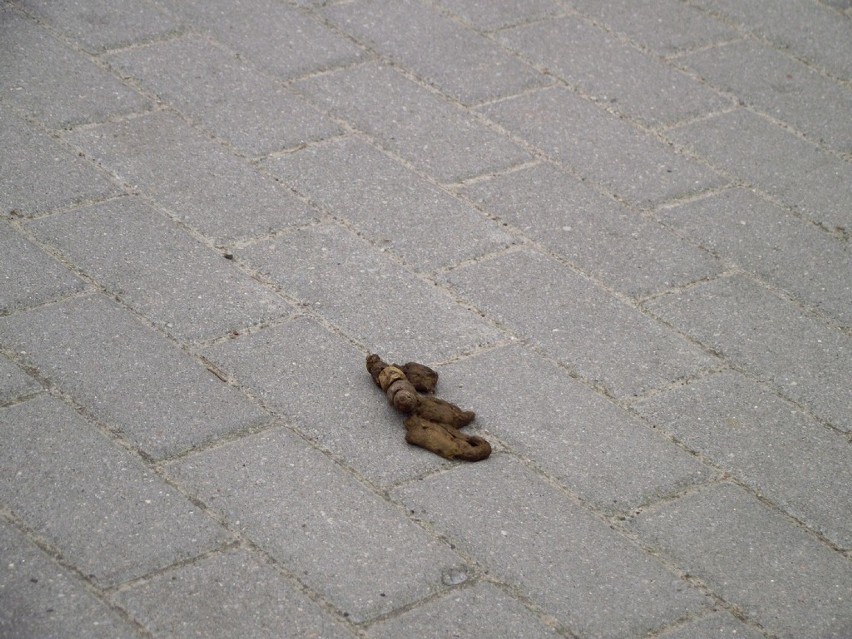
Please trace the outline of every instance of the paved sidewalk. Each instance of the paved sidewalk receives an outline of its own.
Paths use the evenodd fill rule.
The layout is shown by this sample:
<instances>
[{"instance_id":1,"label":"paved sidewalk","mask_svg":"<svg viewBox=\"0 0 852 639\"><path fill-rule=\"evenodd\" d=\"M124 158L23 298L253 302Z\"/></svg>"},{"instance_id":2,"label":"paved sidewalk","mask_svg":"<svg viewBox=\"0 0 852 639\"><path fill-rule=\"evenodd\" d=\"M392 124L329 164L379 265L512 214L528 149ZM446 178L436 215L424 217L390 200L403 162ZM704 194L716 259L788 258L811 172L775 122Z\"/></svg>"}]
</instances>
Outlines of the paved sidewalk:
<instances>
[{"instance_id":1,"label":"paved sidewalk","mask_svg":"<svg viewBox=\"0 0 852 639\"><path fill-rule=\"evenodd\" d=\"M0 637L649 638L846 638L852 635L852 4L849 0L244 0L0 0ZM470 431L488 438L495 451L484 463L449 462L404 442L403 417L389 407L363 366L370 351L390 361L423 361L440 370L439 394L478 413Z\"/></svg>"}]
</instances>

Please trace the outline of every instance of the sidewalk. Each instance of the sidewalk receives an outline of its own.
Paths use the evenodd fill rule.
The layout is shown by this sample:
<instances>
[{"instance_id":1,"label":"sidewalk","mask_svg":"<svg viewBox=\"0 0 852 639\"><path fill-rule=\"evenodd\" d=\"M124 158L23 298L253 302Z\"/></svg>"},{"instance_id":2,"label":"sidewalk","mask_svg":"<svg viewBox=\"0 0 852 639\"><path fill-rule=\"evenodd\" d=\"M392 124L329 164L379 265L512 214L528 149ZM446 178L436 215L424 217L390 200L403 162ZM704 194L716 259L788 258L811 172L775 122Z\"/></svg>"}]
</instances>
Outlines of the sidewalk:
<instances>
[{"instance_id":1,"label":"sidewalk","mask_svg":"<svg viewBox=\"0 0 852 639\"><path fill-rule=\"evenodd\" d=\"M4 0L0 13L0 637L647 638L852 638L852 35L850 0L290 0ZM393 362L422 361L440 370L439 395L478 413L470 431L489 440L495 452L482 463L451 462L405 443L401 417L373 384L363 362L372 351Z\"/></svg>"}]
</instances>

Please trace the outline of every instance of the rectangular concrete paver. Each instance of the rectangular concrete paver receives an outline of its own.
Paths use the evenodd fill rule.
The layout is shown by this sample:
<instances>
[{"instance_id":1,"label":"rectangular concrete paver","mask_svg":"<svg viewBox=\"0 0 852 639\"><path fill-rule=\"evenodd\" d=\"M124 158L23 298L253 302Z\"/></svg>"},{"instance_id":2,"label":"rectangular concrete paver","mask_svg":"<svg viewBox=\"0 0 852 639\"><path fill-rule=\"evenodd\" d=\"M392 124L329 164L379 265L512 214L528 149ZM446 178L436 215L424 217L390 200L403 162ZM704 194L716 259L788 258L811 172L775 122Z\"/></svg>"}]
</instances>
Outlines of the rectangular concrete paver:
<instances>
[{"instance_id":1,"label":"rectangular concrete paver","mask_svg":"<svg viewBox=\"0 0 852 639\"><path fill-rule=\"evenodd\" d=\"M42 387L37 381L8 359L0 355L0 404L14 400L18 397L40 391Z\"/></svg>"},{"instance_id":2,"label":"rectangular concrete paver","mask_svg":"<svg viewBox=\"0 0 852 639\"><path fill-rule=\"evenodd\" d=\"M425 361L440 361L494 341L500 336L497 330L474 313L458 305L450 295L404 270L381 252L338 226L319 225L270 240L256 243L238 251L237 255L251 267L268 277L286 293L309 306L379 353L399 353L401 357L418 357Z\"/></svg>"},{"instance_id":3,"label":"rectangular concrete paver","mask_svg":"<svg viewBox=\"0 0 852 639\"><path fill-rule=\"evenodd\" d=\"M661 54L671 54L706 46L713 43L737 38L737 32L722 22L697 9L677 0L609 0L603 3L596 0L569 0L569 4L583 14L617 32L624 34L643 47Z\"/></svg>"},{"instance_id":4,"label":"rectangular concrete paver","mask_svg":"<svg viewBox=\"0 0 852 639\"><path fill-rule=\"evenodd\" d=\"M0 344L18 352L42 374L95 416L150 456L160 458L174 454L229 433L258 425L268 419L267 414L224 383L162 336L146 326L130 312L101 296L90 296L47 306L0 319Z\"/></svg>"},{"instance_id":5,"label":"rectangular concrete paver","mask_svg":"<svg viewBox=\"0 0 852 639\"><path fill-rule=\"evenodd\" d=\"M169 333L185 341L225 336L228 332L287 315L292 310L285 302L239 269L220 254L196 241L159 211L153 210L138 198L119 198L107 203L37 220L27 227L46 242L58 248L67 258L100 284Z\"/></svg>"},{"instance_id":6,"label":"rectangular concrete paver","mask_svg":"<svg viewBox=\"0 0 852 639\"><path fill-rule=\"evenodd\" d=\"M62 145L45 133L29 126L7 106L0 101L0 146L5 150L0 156L0 215L27 216L67 206L78 202L101 199L120 192L119 187L88 161L73 154L69 148Z\"/></svg>"},{"instance_id":7,"label":"rectangular concrete paver","mask_svg":"<svg viewBox=\"0 0 852 639\"><path fill-rule=\"evenodd\" d=\"M268 160L266 168L296 190L322 206L336 217L347 220L377 243L393 251L418 270L435 270L513 244L513 238L473 208L464 204L360 139L346 138Z\"/></svg>"},{"instance_id":8,"label":"rectangular concrete paver","mask_svg":"<svg viewBox=\"0 0 852 639\"><path fill-rule=\"evenodd\" d=\"M618 397L636 395L716 365L715 360L684 339L671 333L645 315L597 287L587 279L552 259L533 251L523 250L453 270L447 277L460 294L522 336L531 338L555 355L558 359L585 379L602 386Z\"/></svg>"},{"instance_id":9,"label":"rectangular concrete paver","mask_svg":"<svg viewBox=\"0 0 852 639\"><path fill-rule=\"evenodd\" d=\"M10 226L0 220L0 315L35 306L84 290L85 284L64 266L43 251Z\"/></svg>"},{"instance_id":10,"label":"rectangular concrete paver","mask_svg":"<svg viewBox=\"0 0 852 639\"><path fill-rule=\"evenodd\" d=\"M257 397L310 440L332 453L374 483L386 486L439 467L442 459L405 443L404 416L389 405L385 395L375 385L366 368L364 356L345 340L305 318L298 318L292 321L266 328L254 334L238 337L205 349L204 355ZM421 354L400 352L398 358L407 361ZM397 353L381 353L390 360Z\"/></svg>"},{"instance_id":11,"label":"rectangular concrete paver","mask_svg":"<svg viewBox=\"0 0 852 639\"><path fill-rule=\"evenodd\" d=\"M72 0L62 0L46 3L35 0L16 0L26 11L78 42L87 50L94 53L168 35L179 28L178 22L150 3L133 0L87 0L86 4Z\"/></svg>"},{"instance_id":12,"label":"rectangular concrete paver","mask_svg":"<svg viewBox=\"0 0 852 639\"><path fill-rule=\"evenodd\" d=\"M137 638L142 636L139 630L93 594L78 576L71 571L62 567L5 521L0 520L0 554L4 559L0 567L0 636L9 638L48 637L85 637L93 639Z\"/></svg>"},{"instance_id":13,"label":"rectangular concrete paver","mask_svg":"<svg viewBox=\"0 0 852 639\"><path fill-rule=\"evenodd\" d=\"M658 59L624 43L615 36L599 29L590 22L575 15L563 17L517 27L500 33L499 40L539 66L543 66L578 90L618 112L650 126L671 123L729 106L731 102L719 94ZM608 60L603 66L601 60Z\"/></svg>"},{"instance_id":14,"label":"rectangular concrete paver","mask_svg":"<svg viewBox=\"0 0 852 639\"><path fill-rule=\"evenodd\" d=\"M815 225L763 199L746 189L731 189L707 198L660 210L656 213L666 224L691 237L726 261L734 264L793 294L796 298L822 311L846 327L852 325L852 258L847 242L826 232Z\"/></svg>"},{"instance_id":15,"label":"rectangular concrete paver","mask_svg":"<svg viewBox=\"0 0 852 639\"><path fill-rule=\"evenodd\" d=\"M827 428L801 413L795 406L740 374L729 371L669 391L638 403L633 406L656 427L671 434L692 450L698 452L825 536L841 548L852 549L852 522L848 516L852 509L852 496L847 489L852 483L852 450L846 437Z\"/></svg>"},{"instance_id":16,"label":"rectangular concrete paver","mask_svg":"<svg viewBox=\"0 0 852 639\"><path fill-rule=\"evenodd\" d=\"M443 182L453 182L510 166L528 160L530 156L513 142L488 127L468 112L389 67L376 64L366 64L361 66L301 81L296 86L334 114L347 120L363 131L377 138L382 145Z\"/></svg>"},{"instance_id":17,"label":"rectangular concrete paver","mask_svg":"<svg viewBox=\"0 0 852 639\"><path fill-rule=\"evenodd\" d=\"M259 71L236 56L213 44L206 38L194 36L172 40L121 52L107 58L110 64L120 69L121 73L137 80L186 115L201 122L204 127L222 139L227 140L242 152L255 156L292 147L339 133L339 127L306 103L304 99L272 77Z\"/></svg>"},{"instance_id":18,"label":"rectangular concrete paver","mask_svg":"<svg viewBox=\"0 0 852 639\"><path fill-rule=\"evenodd\" d=\"M4 61L0 68L0 97L43 123L59 128L86 122L102 121L110 116L143 110L149 107L148 101L141 95L95 64L84 55L66 46L33 21L10 9L7 3L0 7L0 57Z\"/></svg>"},{"instance_id":19,"label":"rectangular concrete paver","mask_svg":"<svg viewBox=\"0 0 852 639\"><path fill-rule=\"evenodd\" d=\"M789 124L806 135L814 142L820 142L845 153L852 152L852 124L847 116L852 110L852 89L825 77L806 65L775 49L750 41L742 41L705 50L678 59L678 63L694 70L711 84L734 94L748 105Z\"/></svg>"},{"instance_id":20,"label":"rectangular concrete paver","mask_svg":"<svg viewBox=\"0 0 852 639\"><path fill-rule=\"evenodd\" d=\"M281 428L246 437L235 443L195 455L168 467L168 472L183 485L308 586L321 594L356 623L419 600L442 589L441 572L462 566L462 560L391 505L362 485L335 463L290 432Z\"/></svg>"},{"instance_id":21,"label":"rectangular concrete paver","mask_svg":"<svg viewBox=\"0 0 852 639\"><path fill-rule=\"evenodd\" d=\"M521 23L560 14L565 10L557 0L491 0L487 2L471 2L467 0L436 0L437 4L451 11L465 21L484 31L491 31Z\"/></svg>"},{"instance_id":22,"label":"rectangular concrete paver","mask_svg":"<svg viewBox=\"0 0 852 639\"><path fill-rule=\"evenodd\" d=\"M186 223L217 242L226 242L268 233L308 221L314 216L308 207L287 190L260 173L245 160L234 155L171 113L161 112L70 133L66 139L78 146L126 183L153 197Z\"/></svg>"},{"instance_id":23,"label":"rectangular concrete paver","mask_svg":"<svg viewBox=\"0 0 852 639\"><path fill-rule=\"evenodd\" d=\"M298 586L286 578L272 566L241 548L207 557L196 563L171 570L115 595L115 599L157 637L216 638L228 639L238 636L257 638L310 637L335 639L354 638L353 634L343 627L299 590Z\"/></svg>"},{"instance_id":24,"label":"rectangular concrete paver","mask_svg":"<svg viewBox=\"0 0 852 639\"><path fill-rule=\"evenodd\" d=\"M324 13L332 22L357 39L410 69L427 81L436 85L445 93L465 104L471 104L519 92L537 86L548 84L552 81L501 48L498 44L464 27L418 0L400 0L390 3L379 0L359 0L353 3L330 7Z\"/></svg>"},{"instance_id":25,"label":"rectangular concrete paver","mask_svg":"<svg viewBox=\"0 0 852 639\"><path fill-rule=\"evenodd\" d=\"M779 297L748 279L738 276L714 281L647 304L651 312L772 385L787 397L801 402L818 416L840 429L852 431L852 398L848 391L848 381L852 375L851 341L849 337L839 330L828 326L793 303Z\"/></svg>"},{"instance_id":26,"label":"rectangular concrete paver","mask_svg":"<svg viewBox=\"0 0 852 639\"><path fill-rule=\"evenodd\" d=\"M750 626L728 612L716 612L696 620L692 621L659 635L659 639L694 639L701 637L714 638L718 637L742 639L764 639L765 635L759 630L754 627Z\"/></svg>"},{"instance_id":27,"label":"rectangular concrete paver","mask_svg":"<svg viewBox=\"0 0 852 639\"><path fill-rule=\"evenodd\" d=\"M348 39L327 27L317 18L306 14L290 4L274 0L254 0L248 5L235 6L231 0L158 0L158 2L188 25L206 30L236 53L258 67L283 79L289 79L317 71L354 62L365 57L364 51Z\"/></svg>"},{"instance_id":28,"label":"rectangular concrete paver","mask_svg":"<svg viewBox=\"0 0 852 639\"><path fill-rule=\"evenodd\" d=\"M613 530L569 499L566 495L508 457L492 458L487 464L461 466L452 471L399 488L393 495L486 567L491 574L523 589L533 600L577 636L602 637L641 636L688 613L700 610L707 604L702 595ZM630 584L642 583L638 590Z\"/></svg>"},{"instance_id":29,"label":"rectangular concrete paver","mask_svg":"<svg viewBox=\"0 0 852 639\"><path fill-rule=\"evenodd\" d=\"M86 423L65 404L54 398L42 395L28 401L0 409L4 445L0 451L3 480L0 484L0 498L18 518L59 551L65 559L100 586L108 587L164 567L176 561L188 559L227 541L227 534L188 500L159 478L133 454L118 447L90 424Z\"/></svg>"},{"instance_id":30,"label":"rectangular concrete paver","mask_svg":"<svg viewBox=\"0 0 852 639\"><path fill-rule=\"evenodd\" d=\"M752 112L740 109L665 132L667 137L685 145L717 166L723 166L737 177L747 181L787 206L795 208L808 218L830 229L852 229L852 164L787 131ZM780 157L784 158L783 164L776 161Z\"/></svg>"},{"instance_id":31,"label":"rectangular concrete paver","mask_svg":"<svg viewBox=\"0 0 852 639\"><path fill-rule=\"evenodd\" d=\"M524 348L509 346L469 358L449 366L439 387L440 395L477 413L475 424L504 441L515 451L535 460L537 465L561 481L575 493L598 509L608 513L623 512L708 479L715 473L625 411L585 387L556 366Z\"/></svg>"},{"instance_id":32,"label":"rectangular concrete paver","mask_svg":"<svg viewBox=\"0 0 852 639\"><path fill-rule=\"evenodd\" d=\"M852 568L846 558L830 550L784 516L767 508L754 497L736 486L725 484L709 488L647 511L636 518L633 525L642 538L666 555L674 558L683 569L706 583L710 589L743 610L747 617L756 621L775 636L792 639L811 637L843 639L852 633L852 614L848 605L852 592Z\"/></svg>"},{"instance_id":33,"label":"rectangular concrete paver","mask_svg":"<svg viewBox=\"0 0 852 639\"><path fill-rule=\"evenodd\" d=\"M545 163L503 175L463 188L461 192L492 215L511 224L526 236L535 239L550 250L565 257L580 269L619 291L639 297L704 278L718 272L722 265L708 252L690 245L666 231L656 222L595 191L588 184L567 175L552 164Z\"/></svg>"},{"instance_id":34,"label":"rectangular concrete paver","mask_svg":"<svg viewBox=\"0 0 852 639\"><path fill-rule=\"evenodd\" d=\"M555 639L559 636L554 629L545 624L521 604L490 583L480 583L463 590L452 590L441 598L389 620L380 622L370 628L367 635L371 639L394 639L411 635L417 628L417 638L422 639L445 639L451 637L513 637L519 639Z\"/></svg>"},{"instance_id":35,"label":"rectangular concrete paver","mask_svg":"<svg viewBox=\"0 0 852 639\"><path fill-rule=\"evenodd\" d=\"M634 204L645 206L696 193L723 184L724 180L708 168L692 159L676 154L672 149L655 138L563 87L553 87L492 104L481 109L486 116L529 141L550 157L570 167L582 177L598 183L614 194Z\"/></svg>"}]
</instances>

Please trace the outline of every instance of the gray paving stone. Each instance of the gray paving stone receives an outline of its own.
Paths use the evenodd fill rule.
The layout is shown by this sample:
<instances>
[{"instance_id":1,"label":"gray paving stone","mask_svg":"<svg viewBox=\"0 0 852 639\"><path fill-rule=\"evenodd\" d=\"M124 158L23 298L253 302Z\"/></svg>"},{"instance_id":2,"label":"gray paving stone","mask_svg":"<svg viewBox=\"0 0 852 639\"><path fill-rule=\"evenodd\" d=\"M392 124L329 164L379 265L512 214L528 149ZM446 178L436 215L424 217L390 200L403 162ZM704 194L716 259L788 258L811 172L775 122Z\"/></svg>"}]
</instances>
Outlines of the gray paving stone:
<instances>
[{"instance_id":1,"label":"gray paving stone","mask_svg":"<svg viewBox=\"0 0 852 639\"><path fill-rule=\"evenodd\" d=\"M733 21L741 28L766 38L782 49L789 49L797 57L803 58L824 68L842 79L852 80L852 58L849 54L849 43L852 39L852 23L839 17L832 9L807 0L788 0L782 6L770 0L695 0L694 4L724 16Z\"/></svg>"},{"instance_id":2,"label":"gray paving stone","mask_svg":"<svg viewBox=\"0 0 852 639\"><path fill-rule=\"evenodd\" d=\"M63 207L76 202L106 197L119 191L118 187L88 162L72 154L47 135L32 128L14 114L8 106L0 102L0 146L4 151L0 155L0 214L30 215Z\"/></svg>"},{"instance_id":3,"label":"gray paving stone","mask_svg":"<svg viewBox=\"0 0 852 639\"><path fill-rule=\"evenodd\" d=\"M344 340L305 318L298 319L218 344L206 350L203 354L223 370L228 372L309 439L343 460L372 482L386 486L439 467L444 463L437 456L405 443L404 416L393 409L367 373L363 354ZM381 353L392 361L416 359L418 353L400 353L396 359L389 353ZM317 383L318 373L324 382Z\"/></svg>"},{"instance_id":4,"label":"gray paving stone","mask_svg":"<svg viewBox=\"0 0 852 639\"><path fill-rule=\"evenodd\" d=\"M331 30L317 19L298 8L277 0L242 0L238 2L231 0L157 0L194 29L200 27L207 30L231 49L265 70L287 80L316 71L354 62L363 57L365 52L345 37Z\"/></svg>"},{"instance_id":5,"label":"gray paving stone","mask_svg":"<svg viewBox=\"0 0 852 639\"><path fill-rule=\"evenodd\" d=\"M26 11L73 39L89 51L97 52L167 35L177 29L177 23L152 5L134 0L88 0L84 5L75 0L63 0L47 3L36 0L16 0Z\"/></svg>"},{"instance_id":6,"label":"gray paving stone","mask_svg":"<svg viewBox=\"0 0 852 639\"><path fill-rule=\"evenodd\" d=\"M13 228L0 221L0 316L19 310L51 301L84 289L86 285L66 268L29 241Z\"/></svg>"},{"instance_id":7,"label":"gray paving stone","mask_svg":"<svg viewBox=\"0 0 852 639\"><path fill-rule=\"evenodd\" d=\"M334 6L322 12L341 29L440 88L445 93L465 104L473 104L551 83L551 80L504 50L491 40L475 33L417 0L401 0L391 3L375 0L359 0L354 3Z\"/></svg>"},{"instance_id":8,"label":"gray paving stone","mask_svg":"<svg viewBox=\"0 0 852 639\"><path fill-rule=\"evenodd\" d=\"M139 94L123 84L116 78L96 65L84 55L67 47L51 36L48 32L3 4L0 8L0 56L3 60L0 70L0 97L47 125L56 128L68 127L85 122L100 121L112 115L142 110L148 107L147 101Z\"/></svg>"},{"instance_id":9,"label":"gray paving stone","mask_svg":"<svg viewBox=\"0 0 852 639\"><path fill-rule=\"evenodd\" d=\"M538 466L557 478L578 495L608 514L625 511L707 479L714 473L625 411L570 377L556 366L523 348L510 346L473 357L448 367L445 378L453 381L440 389L441 396L456 403L467 405L477 413L476 423L505 442L515 451L535 461Z\"/></svg>"},{"instance_id":10,"label":"gray paving stone","mask_svg":"<svg viewBox=\"0 0 852 639\"><path fill-rule=\"evenodd\" d=\"M494 585L483 582L463 590L454 590L443 597L371 627L367 632L369 639L396 639L400 637L423 639L445 639L449 638L485 636L493 638L534 639L556 638L560 636L551 628L544 624L518 602L507 595Z\"/></svg>"},{"instance_id":11,"label":"gray paving stone","mask_svg":"<svg viewBox=\"0 0 852 639\"><path fill-rule=\"evenodd\" d=\"M0 319L0 343L19 352L44 375L96 417L102 420L150 456L161 458L228 434L266 421L266 414L127 311L100 296L75 299Z\"/></svg>"},{"instance_id":12,"label":"gray paving stone","mask_svg":"<svg viewBox=\"0 0 852 639\"><path fill-rule=\"evenodd\" d=\"M23 372L20 368L3 356L0 356L0 403L7 402L21 396L39 391L42 387L36 380Z\"/></svg>"},{"instance_id":13,"label":"gray paving stone","mask_svg":"<svg viewBox=\"0 0 852 639\"><path fill-rule=\"evenodd\" d=\"M715 365L715 360L675 334L595 286L585 278L559 263L536 252L524 250L456 269L448 275L449 282L476 305L523 336L531 338L584 378L603 386L618 397L638 394Z\"/></svg>"},{"instance_id":14,"label":"gray paving stone","mask_svg":"<svg viewBox=\"0 0 852 639\"><path fill-rule=\"evenodd\" d=\"M212 44L205 38L191 36L122 52L109 57L109 62L125 74L138 80L183 113L200 122L207 129L249 155L258 156L337 134L341 130L333 122L320 114L299 95L231 54Z\"/></svg>"},{"instance_id":15,"label":"gray paving stone","mask_svg":"<svg viewBox=\"0 0 852 639\"><path fill-rule=\"evenodd\" d=\"M583 177L597 182L613 193L639 206L646 206L702 191L724 183L722 178L694 160L677 154L668 146L563 87L553 87L496 103L482 109L487 116L534 144L550 157L570 166Z\"/></svg>"},{"instance_id":16,"label":"gray paving stone","mask_svg":"<svg viewBox=\"0 0 852 639\"><path fill-rule=\"evenodd\" d=\"M491 0L487 1L475 0L436 0L437 4L447 8L467 22L485 31L491 31L529 21L543 18L561 13L565 10L556 0Z\"/></svg>"},{"instance_id":17,"label":"gray paving stone","mask_svg":"<svg viewBox=\"0 0 852 639\"><path fill-rule=\"evenodd\" d=\"M249 436L220 448L203 452L169 466L169 472L211 508L222 513L231 524L283 565L309 587L326 597L339 611L357 623L414 602L441 590L441 571L460 566L462 561L447 547L437 542L396 508L366 488L328 458L285 429L278 429Z\"/></svg>"},{"instance_id":18,"label":"gray paving stone","mask_svg":"<svg viewBox=\"0 0 852 639\"><path fill-rule=\"evenodd\" d=\"M697 620L689 622L671 631L659 635L659 639L722 639L726 638L737 639L764 639L765 635L759 631L747 625L729 613L725 612L717 612Z\"/></svg>"},{"instance_id":19,"label":"gray paving stone","mask_svg":"<svg viewBox=\"0 0 852 639\"><path fill-rule=\"evenodd\" d=\"M848 392L848 381L852 372L852 359L850 355L850 338L838 330L829 327L803 310L744 277L737 276L714 281L647 304L650 311L775 387L785 396L800 402L838 428L852 431L852 397Z\"/></svg>"},{"instance_id":20,"label":"gray paving stone","mask_svg":"<svg viewBox=\"0 0 852 639\"><path fill-rule=\"evenodd\" d=\"M420 361L442 361L472 348L493 342L500 334L476 314L458 305L451 296L405 271L367 243L337 226L319 225L256 243L237 252L238 256L270 278L286 292L331 320L348 334L375 352L386 354L394 353Z\"/></svg>"},{"instance_id":21,"label":"gray paving stone","mask_svg":"<svg viewBox=\"0 0 852 639\"><path fill-rule=\"evenodd\" d=\"M350 638L355 637L272 567L242 549L235 549L159 575L150 580L115 595L116 601L126 609L156 637L196 637L200 639L247 637L257 638L306 637Z\"/></svg>"},{"instance_id":22,"label":"gray paving stone","mask_svg":"<svg viewBox=\"0 0 852 639\"><path fill-rule=\"evenodd\" d=\"M831 235L758 197L746 189L732 189L710 197L659 211L658 216L679 231L695 238L704 246L729 261L773 284L785 289L799 299L834 317L843 325L852 326L852 282L849 277L852 267L848 243Z\"/></svg>"},{"instance_id":23,"label":"gray paving stone","mask_svg":"<svg viewBox=\"0 0 852 639\"><path fill-rule=\"evenodd\" d=\"M0 567L0 636L10 638L25 638L48 637L58 639L84 637L95 639L137 638L141 636L132 626L91 593L77 577L51 560L48 556L5 521L0 520L0 554L4 559Z\"/></svg>"},{"instance_id":24,"label":"gray paving stone","mask_svg":"<svg viewBox=\"0 0 852 639\"><path fill-rule=\"evenodd\" d=\"M500 32L499 40L531 61L548 69L596 101L606 102L613 110L651 126L675 122L731 105L730 101L702 84L658 59L622 42L619 38L596 27L575 14L518 27Z\"/></svg>"},{"instance_id":25,"label":"gray paving stone","mask_svg":"<svg viewBox=\"0 0 852 639\"><path fill-rule=\"evenodd\" d=\"M566 174L550 164L541 164L533 167L506 174L463 188L461 192L502 220L511 224L547 248L565 257L582 270L605 282L608 286L633 296L640 297L707 277L719 271L721 265L709 253L688 244L673 234L666 232L660 224L626 208L615 200L601 195L588 185Z\"/></svg>"},{"instance_id":26,"label":"gray paving stone","mask_svg":"<svg viewBox=\"0 0 852 639\"><path fill-rule=\"evenodd\" d=\"M804 415L793 405L741 375L732 371L716 375L653 397L634 405L636 409L653 423L734 476L843 548L852 548L852 523L847 515L852 509L852 496L847 489L852 483L852 449L844 436L828 429Z\"/></svg>"},{"instance_id":27,"label":"gray paving stone","mask_svg":"<svg viewBox=\"0 0 852 639\"><path fill-rule=\"evenodd\" d=\"M306 195L337 217L349 221L373 241L387 247L417 269L433 270L513 244L513 238L478 212L359 139L348 138L309 148L267 161L266 169L280 177L294 189Z\"/></svg>"},{"instance_id":28,"label":"gray paving stone","mask_svg":"<svg viewBox=\"0 0 852 639\"><path fill-rule=\"evenodd\" d=\"M198 340L224 335L231 331L286 315L292 310L284 301L214 251L198 243L164 215L135 198L120 198L103 204L37 220L28 227L44 241L56 247L72 262L138 312L150 319L165 331L182 340Z\"/></svg>"},{"instance_id":29,"label":"gray paving stone","mask_svg":"<svg viewBox=\"0 0 852 639\"><path fill-rule=\"evenodd\" d=\"M204 552L226 541L226 533L144 465L137 456L122 450L75 414L67 405L52 397L41 395L28 401L0 409L4 445L0 449L0 460L4 478L0 485L0 500L19 518L61 552L62 556L101 587L109 587Z\"/></svg>"},{"instance_id":30,"label":"gray paving stone","mask_svg":"<svg viewBox=\"0 0 852 639\"><path fill-rule=\"evenodd\" d=\"M308 221L314 214L290 192L258 172L244 160L233 155L168 112L161 112L125 121L111 123L68 134L67 139L85 150L122 180L151 195L189 225L217 242L226 242L264 234Z\"/></svg>"},{"instance_id":31,"label":"gray paving stone","mask_svg":"<svg viewBox=\"0 0 852 639\"><path fill-rule=\"evenodd\" d=\"M776 198L784 204L799 210L806 216L831 229L835 227L852 228L852 163L846 162L753 113L745 110L737 110L665 132L668 137L692 148L695 152L708 158L712 164L721 166Z\"/></svg>"},{"instance_id":32,"label":"gray paving stone","mask_svg":"<svg viewBox=\"0 0 852 639\"><path fill-rule=\"evenodd\" d=\"M379 140L382 145L443 182L452 182L508 167L529 159L529 155L510 140L490 129L462 108L407 78L391 68L374 64L366 64L358 67L300 81L297 86L333 113L352 122L355 126Z\"/></svg>"},{"instance_id":33,"label":"gray paving stone","mask_svg":"<svg viewBox=\"0 0 852 639\"><path fill-rule=\"evenodd\" d=\"M677 63L693 69L711 84L733 93L745 103L795 127L813 140L847 153L852 152L852 124L847 116L852 110L852 90L825 77L806 65L777 50L749 40L701 51L679 59Z\"/></svg>"},{"instance_id":34,"label":"gray paving stone","mask_svg":"<svg viewBox=\"0 0 852 639\"><path fill-rule=\"evenodd\" d=\"M635 528L644 539L672 557L690 574L701 579L715 592L730 603L742 607L748 617L755 620L776 636L791 639L848 637L852 628L852 614L848 605L852 590L852 570L847 559L819 542L782 515L766 508L753 496L733 485L718 485L663 505L638 516L634 522Z\"/></svg>"},{"instance_id":35,"label":"gray paving stone","mask_svg":"<svg viewBox=\"0 0 852 639\"><path fill-rule=\"evenodd\" d=\"M569 0L570 5L585 15L627 36L644 47L663 55L681 52L737 37L737 33L723 23L694 8L677 0L611 0L607 2L599 2L595 0Z\"/></svg>"},{"instance_id":36,"label":"gray paving stone","mask_svg":"<svg viewBox=\"0 0 852 639\"><path fill-rule=\"evenodd\" d=\"M598 519L511 458L493 455L486 463L462 466L396 490L394 495L419 518L427 521L459 547L482 563L490 573L517 586L577 636L614 637L640 636L689 612L700 610L706 603L705 598Z\"/></svg>"}]
</instances>

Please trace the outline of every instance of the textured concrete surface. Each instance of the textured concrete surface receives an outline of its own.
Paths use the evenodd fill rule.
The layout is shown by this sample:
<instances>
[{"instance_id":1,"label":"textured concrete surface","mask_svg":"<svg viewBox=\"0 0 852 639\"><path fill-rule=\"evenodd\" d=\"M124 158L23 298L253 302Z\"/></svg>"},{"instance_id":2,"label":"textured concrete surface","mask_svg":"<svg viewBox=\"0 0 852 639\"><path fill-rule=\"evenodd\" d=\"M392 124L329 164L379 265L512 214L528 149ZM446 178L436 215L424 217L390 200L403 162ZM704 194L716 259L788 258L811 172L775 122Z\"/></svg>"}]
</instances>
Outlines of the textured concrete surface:
<instances>
[{"instance_id":1,"label":"textured concrete surface","mask_svg":"<svg viewBox=\"0 0 852 639\"><path fill-rule=\"evenodd\" d=\"M848 639L852 636L852 351L852 4L847 0L139 0L2 0L0 15L0 637L330 637L446 637ZM440 370L440 394L478 413L471 431L492 441L493 456L476 464L448 461L405 443L401 416L390 407L363 367L369 351L399 362L419 360Z\"/></svg>"}]
</instances>

